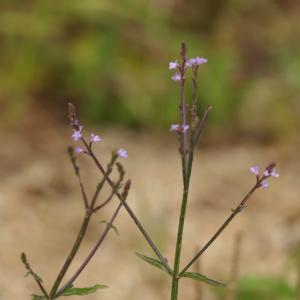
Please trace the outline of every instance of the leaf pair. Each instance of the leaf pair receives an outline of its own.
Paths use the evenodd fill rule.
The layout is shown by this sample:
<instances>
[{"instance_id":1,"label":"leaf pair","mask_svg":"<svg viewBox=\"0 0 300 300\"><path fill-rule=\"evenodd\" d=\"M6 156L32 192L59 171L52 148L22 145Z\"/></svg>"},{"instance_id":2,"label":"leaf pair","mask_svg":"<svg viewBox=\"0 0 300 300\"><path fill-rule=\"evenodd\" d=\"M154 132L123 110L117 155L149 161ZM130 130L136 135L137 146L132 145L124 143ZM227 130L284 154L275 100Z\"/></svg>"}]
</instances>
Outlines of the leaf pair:
<instances>
[{"instance_id":1,"label":"leaf pair","mask_svg":"<svg viewBox=\"0 0 300 300\"><path fill-rule=\"evenodd\" d=\"M221 287L225 287L225 284L219 282L215 280L209 278L199 273L193 272L185 272L180 275L180 278L183 277L189 278L203 282L204 282L210 285ZM150 264L162 270L168 274L171 275L165 267L162 262L158 260L144 255L139 253L135 253L138 257Z\"/></svg>"}]
</instances>

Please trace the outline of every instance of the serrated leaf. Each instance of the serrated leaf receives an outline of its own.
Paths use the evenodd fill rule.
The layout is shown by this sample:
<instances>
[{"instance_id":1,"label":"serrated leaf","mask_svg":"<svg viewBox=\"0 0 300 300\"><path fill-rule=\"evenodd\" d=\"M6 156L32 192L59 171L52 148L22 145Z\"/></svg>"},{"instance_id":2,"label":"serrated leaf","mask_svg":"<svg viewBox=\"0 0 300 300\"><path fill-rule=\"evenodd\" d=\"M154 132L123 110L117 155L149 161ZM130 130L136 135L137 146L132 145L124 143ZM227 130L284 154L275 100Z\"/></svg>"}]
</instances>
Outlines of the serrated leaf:
<instances>
[{"instance_id":1,"label":"serrated leaf","mask_svg":"<svg viewBox=\"0 0 300 300\"><path fill-rule=\"evenodd\" d=\"M135 252L136 255L143 260L152 265L160 269L169 274L169 273L166 269L164 265L158 260L144 255L139 253Z\"/></svg>"},{"instance_id":2,"label":"serrated leaf","mask_svg":"<svg viewBox=\"0 0 300 300\"><path fill-rule=\"evenodd\" d=\"M94 293L98 290L100 289L107 288L107 286L105 285L97 284L91 287L79 288L78 288L71 286L65 290L62 294L62 296L82 295L86 295Z\"/></svg>"},{"instance_id":3,"label":"serrated leaf","mask_svg":"<svg viewBox=\"0 0 300 300\"><path fill-rule=\"evenodd\" d=\"M201 281L211 285L221 287L225 287L225 284L219 282L215 280L211 279L207 277L202 274L194 272L184 272L184 273L180 275L180 277L184 277L191 278L195 280Z\"/></svg>"}]
</instances>

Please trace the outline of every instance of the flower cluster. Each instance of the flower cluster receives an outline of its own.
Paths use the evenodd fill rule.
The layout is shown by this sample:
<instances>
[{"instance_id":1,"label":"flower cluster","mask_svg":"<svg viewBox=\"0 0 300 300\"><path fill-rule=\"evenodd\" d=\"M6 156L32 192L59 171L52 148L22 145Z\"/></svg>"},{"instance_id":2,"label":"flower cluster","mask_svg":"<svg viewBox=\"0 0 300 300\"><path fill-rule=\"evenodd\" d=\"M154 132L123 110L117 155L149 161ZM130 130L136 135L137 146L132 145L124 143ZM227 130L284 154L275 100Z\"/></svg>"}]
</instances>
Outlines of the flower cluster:
<instances>
[{"instance_id":1,"label":"flower cluster","mask_svg":"<svg viewBox=\"0 0 300 300\"><path fill-rule=\"evenodd\" d=\"M184 66L184 71L188 68L196 68L200 65L208 62L209 61L205 58L201 57L194 57L196 58L191 58L186 60ZM175 69L179 70L170 78L174 81L180 82L182 79L182 72L181 67L177 60L174 61L169 63L169 69L171 70Z\"/></svg>"},{"instance_id":2,"label":"flower cluster","mask_svg":"<svg viewBox=\"0 0 300 300\"><path fill-rule=\"evenodd\" d=\"M82 141L85 145L87 148L87 145L83 137L82 130L83 132L83 126L81 125L80 124L76 114L75 108L73 104L69 103L69 112L70 124L73 129L72 140L75 142ZM98 135L91 133L89 142L88 147L90 147L95 143L102 141L102 138ZM128 153L125 149L121 148L117 151L118 156L122 158L124 158L128 157ZM88 153L87 149L85 149L79 146L78 146L74 148L74 153L78 154L83 153Z\"/></svg>"},{"instance_id":3,"label":"flower cluster","mask_svg":"<svg viewBox=\"0 0 300 300\"><path fill-rule=\"evenodd\" d=\"M260 171L258 166L252 166L249 171L256 175L257 182L260 182L260 186L265 189L269 187L269 184L266 179L270 177L278 178L280 175L276 170L275 165L274 163L270 163L265 169L262 176L260 176Z\"/></svg>"}]
</instances>

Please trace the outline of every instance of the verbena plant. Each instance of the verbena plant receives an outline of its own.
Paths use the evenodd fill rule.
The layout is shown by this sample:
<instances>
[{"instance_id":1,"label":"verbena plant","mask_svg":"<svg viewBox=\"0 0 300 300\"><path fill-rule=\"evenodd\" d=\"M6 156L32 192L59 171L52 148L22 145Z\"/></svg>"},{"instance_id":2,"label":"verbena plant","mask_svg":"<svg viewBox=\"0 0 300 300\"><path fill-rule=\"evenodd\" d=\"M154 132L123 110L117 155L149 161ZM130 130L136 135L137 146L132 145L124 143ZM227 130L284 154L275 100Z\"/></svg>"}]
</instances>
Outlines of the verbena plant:
<instances>
[{"instance_id":1,"label":"verbena plant","mask_svg":"<svg viewBox=\"0 0 300 300\"><path fill-rule=\"evenodd\" d=\"M268 164L261 175L258 166L251 167L250 171L255 174L256 178L255 182L236 208L232 210L230 215L206 243L189 261L184 267L180 266L183 235L193 161L195 149L198 144L204 129L209 114L213 108L208 105L202 113L199 108L199 101L197 93L198 71L200 66L208 61L207 59L198 57L194 58L188 58L185 42L181 44L180 60L169 63L169 70L177 70L172 79L178 84L180 92L179 105L180 123L171 125L170 131L175 132L179 141L179 150L182 168L182 181L183 185L181 205L179 218L174 260L172 265L168 264L169 260L161 252L129 205L126 201L131 184L131 180L125 180L125 171L119 160L128 156L127 151L122 148L112 152L111 158L106 166L95 154L93 150L94 145L102 140L99 136L92 133L87 140L83 133L83 127L79 120L74 106L70 103L69 108L70 124L73 130L72 138L74 142L80 143L80 146L67 148L80 187L85 213L81 227L70 252L53 283L50 291L46 290L40 277L33 270L27 260L26 255L22 252L21 257L28 274L32 276L41 291L41 295L32 295L32 300L39 300L44 299L51 300L70 295L87 295L105 287L104 285L98 284L89 287L79 288L73 286L75 281L89 263L105 239L111 229L117 230L113 224L116 219L121 208L125 209L148 244L157 258L150 257L137 253L140 258L165 272L170 278L170 300L177 300L178 296L180 280L184 277L204 282L211 285L222 287L225 285L198 272L189 272L191 267L211 245L229 224L246 206L250 197L258 188L268 188L267 178L280 176L275 169L275 163ZM87 231L90 220L95 213L104 209L110 203L115 196L119 201L109 221L105 222L106 226L95 244L74 274L63 283L65 276L79 249L82 241ZM77 156L85 154L90 158L102 176L101 181L97 184L92 198L88 199L81 176L80 169L77 162ZM192 79L192 98L190 102L185 99L186 73L191 71ZM112 189L108 197L99 202L98 197L105 184ZM117 178L112 174L115 169L117 170Z\"/></svg>"}]
</instances>

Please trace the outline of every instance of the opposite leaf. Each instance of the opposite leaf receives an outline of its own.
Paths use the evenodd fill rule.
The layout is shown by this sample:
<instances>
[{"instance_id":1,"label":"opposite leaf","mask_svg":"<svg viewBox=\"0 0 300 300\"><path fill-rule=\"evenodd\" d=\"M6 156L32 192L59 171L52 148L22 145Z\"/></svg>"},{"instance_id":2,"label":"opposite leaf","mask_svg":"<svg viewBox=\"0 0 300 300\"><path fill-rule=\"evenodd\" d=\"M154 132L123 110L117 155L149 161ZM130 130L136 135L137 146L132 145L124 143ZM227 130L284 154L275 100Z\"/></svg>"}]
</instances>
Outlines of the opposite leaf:
<instances>
[{"instance_id":1,"label":"opposite leaf","mask_svg":"<svg viewBox=\"0 0 300 300\"><path fill-rule=\"evenodd\" d=\"M211 285L221 287L225 287L225 284L219 282L209 278L199 273L193 272L184 272L184 273L180 275L180 277L184 277L191 278L195 280L201 281Z\"/></svg>"},{"instance_id":2,"label":"opposite leaf","mask_svg":"<svg viewBox=\"0 0 300 300\"><path fill-rule=\"evenodd\" d=\"M158 260L144 255L136 252L135 254L140 258L150 264L160 269L169 274L169 273L163 264Z\"/></svg>"},{"instance_id":3,"label":"opposite leaf","mask_svg":"<svg viewBox=\"0 0 300 300\"><path fill-rule=\"evenodd\" d=\"M82 295L85 295L95 293L98 289L102 289L108 287L105 285L97 284L91 287L81 288L76 288L72 286L71 286L65 290L62 294L62 296Z\"/></svg>"}]
</instances>

